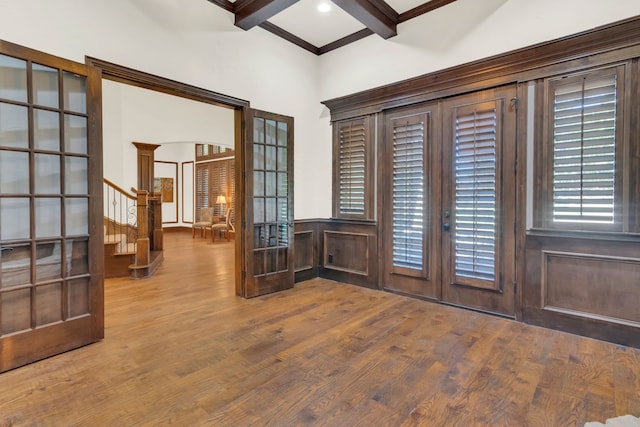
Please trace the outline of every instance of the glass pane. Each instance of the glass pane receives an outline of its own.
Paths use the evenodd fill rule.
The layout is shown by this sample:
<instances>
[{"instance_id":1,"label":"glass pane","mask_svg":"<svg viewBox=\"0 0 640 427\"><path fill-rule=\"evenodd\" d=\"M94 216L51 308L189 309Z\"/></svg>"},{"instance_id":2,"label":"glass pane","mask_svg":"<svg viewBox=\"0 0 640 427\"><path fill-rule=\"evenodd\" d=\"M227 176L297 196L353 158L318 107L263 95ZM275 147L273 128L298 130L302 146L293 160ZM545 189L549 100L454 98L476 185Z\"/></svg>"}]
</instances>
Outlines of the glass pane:
<instances>
[{"instance_id":1,"label":"glass pane","mask_svg":"<svg viewBox=\"0 0 640 427\"><path fill-rule=\"evenodd\" d=\"M16 152L0 150L0 193L7 194L29 194L29 157L28 153L22 152Z\"/></svg>"},{"instance_id":2,"label":"glass pane","mask_svg":"<svg viewBox=\"0 0 640 427\"><path fill-rule=\"evenodd\" d=\"M277 169L280 171L287 171L287 148L279 147L278 146L277 153Z\"/></svg>"},{"instance_id":3,"label":"glass pane","mask_svg":"<svg viewBox=\"0 0 640 427\"><path fill-rule=\"evenodd\" d=\"M288 225L284 224L279 224L278 227L278 246L287 246L288 244Z\"/></svg>"},{"instance_id":4,"label":"glass pane","mask_svg":"<svg viewBox=\"0 0 640 427\"><path fill-rule=\"evenodd\" d=\"M268 247L272 247L277 246L277 228L275 224L269 224L266 228L267 231L265 235L266 242L266 246Z\"/></svg>"},{"instance_id":5,"label":"glass pane","mask_svg":"<svg viewBox=\"0 0 640 427\"><path fill-rule=\"evenodd\" d=\"M61 265L62 260L61 241L38 243L36 246L36 283L49 280L58 279L62 277L62 269Z\"/></svg>"},{"instance_id":6,"label":"glass pane","mask_svg":"<svg viewBox=\"0 0 640 427\"><path fill-rule=\"evenodd\" d=\"M255 173L254 171L254 196L264 196L264 172L260 171L256 171Z\"/></svg>"},{"instance_id":7,"label":"glass pane","mask_svg":"<svg viewBox=\"0 0 640 427\"><path fill-rule=\"evenodd\" d=\"M68 317L75 317L90 313L89 312L89 277L85 278L80 278L68 281Z\"/></svg>"},{"instance_id":8,"label":"glass pane","mask_svg":"<svg viewBox=\"0 0 640 427\"><path fill-rule=\"evenodd\" d=\"M264 251L254 251L254 276L264 275L265 273L264 258Z\"/></svg>"},{"instance_id":9,"label":"glass pane","mask_svg":"<svg viewBox=\"0 0 640 427\"><path fill-rule=\"evenodd\" d=\"M264 199L262 198L255 198L254 201L254 223L256 224L265 222L264 205Z\"/></svg>"},{"instance_id":10,"label":"glass pane","mask_svg":"<svg viewBox=\"0 0 640 427\"><path fill-rule=\"evenodd\" d=\"M277 270L280 271L286 271L288 268L288 249L286 248L280 248L276 251L278 251L278 261Z\"/></svg>"},{"instance_id":11,"label":"glass pane","mask_svg":"<svg viewBox=\"0 0 640 427\"><path fill-rule=\"evenodd\" d=\"M288 222L287 205L287 198L278 198L277 200L278 206L277 210L278 218L278 222Z\"/></svg>"},{"instance_id":12,"label":"glass pane","mask_svg":"<svg viewBox=\"0 0 640 427\"><path fill-rule=\"evenodd\" d=\"M268 170L276 170L277 163L276 162L276 147L274 146L266 146L265 163L265 169Z\"/></svg>"},{"instance_id":13,"label":"glass pane","mask_svg":"<svg viewBox=\"0 0 640 427\"><path fill-rule=\"evenodd\" d=\"M27 284L31 283L31 244L16 244L14 245L2 245L3 248L10 248L9 250L5 250L0 253L0 263L1 267L0 284L0 288L8 288Z\"/></svg>"},{"instance_id":14,"label":"glass pane","mask_svg":"<svg viewBox=\"0 0 640 427\"><path fill-rule=\"evenodd\" d=\"M266 222L276 222L277 215L276 200L275 198L267 198L265 199L266 205L265 211L266 213Z\"/></svg>"},{"instance_id":15,"label":"glass pane","mask_svg":"<svg viewBox=\"0 0 640 427\"><path fill-rule=\"evenodd\" d=\"M30 236L30 217L29 198L0 198L0 240L5 241L9 240L28 239Z\"/></svg>"},{"instance_id":16,"label":"glass pane","mask_svg":"<svg viewBox=\"0 0 640 427\"><path fill-rule=\"evenodd\" d=\"M34 149L56 151L60 151L60 136L59 113L43 110L34 109Z\"/></svg>"},{"instance_id":17,"label":"glass pane","mask_svg":"<svg viewBox=\"0 0 640 427\"><path fill-rule=\"evenodd\" d=\"M277 127L276 121L272 120L266 120L266 144L271 145L275 145L277 142L276 131L277 133Z\"/></svg>"},{"instance_id":18,"label":"glass pane","mask_svg":"<svg viewBox=\"0 0 640 427\"><path fill-rule=\"evenodd\" d=\"M71 111L86 114L86 77L67 72L63 72L63 91L64 109L67 111Z\"/></svg>"},{"instance_id":19,"label":"glass pane","mask_svg":"<svg viewBox=\"0 0 640 427\"><path fill-rule=\"evenodd\" d=\"M31 325L31 289L22 289L16 291L0 294L1 302L1 314L2 334L4 335L25 330L30 329Z\"/></svg>"},{"instance_id":20,"label":"glass pane","mask_svg":"<svg viewBox=\"0 0 640 427\"><path fill-rule=\"evenodd\" d=\"M260 225L258 226L254 226L254 247L256 248L260 248L265 246L264 225Z\"/></svg>"},{"instance_id":21,"label":"glass pane","mask_svg":"<svg viewBox=\"0 0 640 427\"><path fill-rule=\"evenodd\" d=\"M88 220L89 216L88 211L88 199L84 198L71 198L65 200L65 210L66 226L65 231L67 236L72 235L84 235L88 234Z\"/></svg>"},{"instance_id":22,"label":"glass pane","mask_svg":"<svg viewBox=\"0 0 640 427\"><path fill-rule=\"evenodd\" d=\"M21 102L27 102L27 78L26 61L4 55L0 55L0 98Z\"/></svg>"},{"instance_id":23,"label":"glass pane","mask_svg":"<svg viewBox=\"0 0 640 427\"><path fill-rule=\"evenodd\" d=\"M265 139L264 130L264 119L260 118L254 118L254 128L253 126L254 132L254 143L264 143Z\"/></svg>"},{"instance_id":24,"label":"glass pane","mask_svg":"<svg viewBox=\"0 0 640 427\"><path fill-rule=\"evenodd\" d=\"M254 144L254 169L259 170L265 169L264 168L264 145Z\"/></svg>"},{"instance_id":25,"label":"glass pane","mask_svg":"<svg viewBox=\"0 0 640 427\"><path fill-rule=\"evenodd\" d=\"M0 103L0 146L19 148L29 148L28 135L28 108L4 103Z\"/></svg>"},{"instance_id":26,"label":"glass pane","mask_svg":"<svg viewBox=\"0 0 640 427\"><path fill-rule=\"evenodd\" d=\"M277 258L278 250L276 249L269 249L265 251L266 265L266 269L265 273L275 273L277 270Z\"/></svg>"},{"instance_id":27,"label":"glass pane","mask_svg":"<svg viewBox=\"0 0 640 427\"><path fill-rule=\"evenodd\" d=\"M60 194L60 156L47 154L35 154L34 157L35 170L34 179L34 188L35 194Z\"/></svg>"},{"instance_id":28,"label":"glass pane","mask_svg":"<svg viewBox=\"0 0 640 427\"><path fill-rule=\"evenodd\" d=\"M287 173L278 173L277 179L278 193L279 196L287 196L288 194L288 178Z\"/></svg>"},{"instance_id":29,"label":"glass pane","mask_svg":"<svg viewBox=\"0 0 640 427\"><path fill-rule=\"evenodd\" d=\"M75 276L89 273L89 257L88 240L67 240L66 245L67 276Z\"/></svg>"},{"instance_id":30,"label":"glass pane","mask_svg":"<svg viewBox=\"0 0 640 427\"><path fill-rule=\"evenodd\" d=\"M80 154L87 154L87 119L83 117L66 114L64 116L64 133L65 151Z\"/></svg>"},{"instance_id":31,"label":"glass pane","mask_svg":"<svg viewBox=\"0 0 640 427\"><path fill-rule=\"evenodd\" d=\"M71 157L67 156L65 159L65 194L88 194L88 162L87 158L77 157Z\"/></svg>"},{"instance_id":32,"label":"glass pane","mask_svg":"<svg viewBox=\"0 0 640 427\"><path fill-rule=\"evenodd\" d=\"M265 195L268 196L276 196L276 189L277 191L276 182L276 173L274 172L267 172L266 174L265 172L266 178L266 191Z\"/></svg>"},{"instance_id":33,"label":"glass pane","mask_svg":"<svg viewBox=\"0 0 640 427\"><path fill-rule=\"evenodd\" d=\"M33 63L32 68L33 90L34 104L54 108L59 108L59 97L58 84L59 82L57 69L44 66Z\"/></svg>"},{"instance_id":34,"label":"glass pane","mask_svg":"<svg viewBox=\"0 0 640 427\"><path fill-rule=\"evenodd\" d=\"M287 144L287 123L285 122L278 122L278 136L277 134L278 141L278 145L281 146L286 146Z\"/></svg>"},{"instance_id":35,"label":"glass pane","mask_svg":"<svg viewBox=\"0 0 640 427\"><path fill-rule=\"evenodd\" d=\"M35 202L36 238L57 237L61 236L61 203L59 198L36 198Z\"/></svg>"},{"instance_id":36,"label":"glass pane","mask_svg":"<svg viewBox=\"0 0 640 427\"><path fill-rule=\"evenodd\" d=\"M47 285L36 287L36 325L40 326L57 322L62 321L62 287L61 282Z\"/></svg>"}]
</instances>

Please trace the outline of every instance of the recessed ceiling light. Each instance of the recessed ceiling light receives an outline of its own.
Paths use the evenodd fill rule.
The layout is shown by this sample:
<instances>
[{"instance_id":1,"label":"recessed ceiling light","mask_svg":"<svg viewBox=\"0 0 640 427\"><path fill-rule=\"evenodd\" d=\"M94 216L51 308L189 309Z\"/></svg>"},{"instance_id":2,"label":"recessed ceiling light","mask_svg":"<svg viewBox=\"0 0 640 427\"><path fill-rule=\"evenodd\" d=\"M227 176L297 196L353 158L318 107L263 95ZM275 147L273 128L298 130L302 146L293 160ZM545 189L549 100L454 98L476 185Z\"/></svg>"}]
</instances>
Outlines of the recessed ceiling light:
<instances>
[{"instance_id":1,"label":"recessed ceiling light","mask_svg":"<svg viewBox=\"0 0 640 427\"><path fill-rule=\"evenodd\" d=\"M326 13L330 11L331 9L331 7L328 3L324 2L323 2L318 4L317 8L319 12Z\"/></svg>"}]
</instances>

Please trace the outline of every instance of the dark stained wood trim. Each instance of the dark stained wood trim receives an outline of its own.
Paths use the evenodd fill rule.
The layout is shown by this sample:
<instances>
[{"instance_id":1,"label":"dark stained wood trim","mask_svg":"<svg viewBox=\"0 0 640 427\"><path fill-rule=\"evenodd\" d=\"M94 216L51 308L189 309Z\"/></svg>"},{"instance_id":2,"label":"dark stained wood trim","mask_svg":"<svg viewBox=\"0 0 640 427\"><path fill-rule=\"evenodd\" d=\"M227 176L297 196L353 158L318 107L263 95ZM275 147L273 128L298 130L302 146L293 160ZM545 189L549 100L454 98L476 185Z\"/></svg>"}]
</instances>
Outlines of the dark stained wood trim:
<instances>
[{"instance_id":1,"label":"dark stained wood trim","mask_svg":"<svg viewBox=\"0 0 640 427\"><path fill-rule=\"evenodd\" d=\"M233 13L234 11L234 3L233 3L228 0L207 0L210 2L228 11Z\"/></svg>"},{"instance_id":2,"label":"dark stained wood trim","mask_svg":"<svg viewBox=\"0 0 640 427\"><path fill-rule=\"evenodd\" d=\"M469 90L478 90L484 83L493 86L510 83L526 78L528 79L544 77L533 71L546 67L556 66L566 61L579 59L592 55L606 53L621 49L640 46L640 16L638 16L573 35L547 42L497 55L395 83L324 101L322 103L330 109L332 121L381 111L388 108L403 106L433 98L424 94L433 94L437 97L444 96L437 93L467 85Z\"/></svg>"},{"instance_id":3,"label":"dark stained wood trim","mask_svg":"<svg viewBox=\"0 0 640 427\"><path fill-rule=\"evenodd\" d=\"M364 28L364 29L344 37L321 47L317 49L317 54L320 55L324 54L364 38L374 34L372 30L368 28Z\"/></svg>"},{"instance_id":4,"label":"dark stained wood trim","mask_svg":"<svg viewBox=\"0 0 640 427\"><path fill-rule=\"evenodd\" d=\"M398 19L398 23L402 23L444 6L454 2L457 0L432 0L427 3L418 6L414 8L400 14Z\"/></svg>"},{"instance_id":5,"label":"dark stained wood trim","mask_svg":"<svg viewBox=\"0 0 640 427\"><path fill-rule=\"evenodd\" d=\"M287 41L300 47L316 55L319 55L319 48L295 35L267 21L260 24L259 23L259 27L273 34L282 38Z\"/></svg>"},{"instance_id":6,"label":"dark stained wood trim","mask_svg":"<svg viewBox=\"0 0 640 427\"><path fill-rule=\"evenodd\" d=\"M137 70L92 57L86 56L85 61L87 65L101 69L103 78L109 80L164 93L227 108L245 108L249 106L249 101L244 100L208 90Z\"/></svg>"},{"instance_id":7,"label":"dark stained wood trim","mask_svg":"<svg viewBox=\"0 0 640 427\"><path fill-rule=\"evenodd\" d=\"M235 25L245 30L248 30L265 22L270 18L292 5L300 0L237 0L234 5Z\"/></svg>"},{"instance_id":8,"label":"dark stained wood trim","mask_svg":"<svg viewBox=\"0 0 640 427\"><path fill-rule=\"evenodd\" d=\"M398 13L393 9L383 0L331 0L338 6L344 10L360 22L380 36L384 39L387 39L397 35Z\"/></svg>"}]
</instances>

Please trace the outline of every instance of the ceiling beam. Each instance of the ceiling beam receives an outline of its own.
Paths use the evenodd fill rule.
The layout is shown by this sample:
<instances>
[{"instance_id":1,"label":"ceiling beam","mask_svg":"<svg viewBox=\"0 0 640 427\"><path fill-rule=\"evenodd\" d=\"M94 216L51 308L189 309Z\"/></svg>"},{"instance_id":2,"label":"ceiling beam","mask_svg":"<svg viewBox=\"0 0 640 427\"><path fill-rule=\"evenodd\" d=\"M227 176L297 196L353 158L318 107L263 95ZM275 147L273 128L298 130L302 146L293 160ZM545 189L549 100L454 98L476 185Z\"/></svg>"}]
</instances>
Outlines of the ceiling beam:
<instances>
[{"instance_id":1,"label":"ceiling beam","mask_svg":"<svg viewBox=\"0 0 640 427\"><path fill-rule=\"evenodd\" d=\"M235 25L245 30L248 30L263 23L273 16L299 1L300 0L239 0L234 3Z\"/></svg>"},{"instance_id":2,"label":"ceiling beam","mask_svg":"<svg viewBox=\"0 0 640 427\"><path fill-rule=\"evenodd\" d=\"M383 0L331 0L337 5L378 35L385 39L392 37L397 35L397 26L399 15L396 11Z\"/></svg>"}]
</instances>

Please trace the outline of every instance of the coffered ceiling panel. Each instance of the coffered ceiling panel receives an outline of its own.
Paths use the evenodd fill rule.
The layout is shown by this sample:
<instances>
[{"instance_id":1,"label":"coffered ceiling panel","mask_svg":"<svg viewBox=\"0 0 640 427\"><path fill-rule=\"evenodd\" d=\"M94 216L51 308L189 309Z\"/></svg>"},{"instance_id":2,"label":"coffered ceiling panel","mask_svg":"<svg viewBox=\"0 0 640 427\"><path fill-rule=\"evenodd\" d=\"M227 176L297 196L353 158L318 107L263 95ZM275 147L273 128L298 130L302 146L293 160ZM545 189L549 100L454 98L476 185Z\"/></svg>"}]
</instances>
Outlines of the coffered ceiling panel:
<instances>
[{"instance_id":1,"label":"coffered ceiling panel","mask_svg":"<svg viewBox=\"0 0 640 427\"><path fill-rule=\"evenodd\" d=\"M441 7L448 5L457 0L268 0L207 0L234 15L235 25L248 31L257 26L317 55L323 54L374 34L386 40L397 35L397 25ZM320 3L326 7L324 12L319 10Z\"/></svg>"},{"instance_id":2,"label":"coffered ceiling panel","mask_svg":"<svg viewBox=\"0 0 640 427\"><path fill-rule=\"evenodd\" d=\"M321 47L365 28L365 26L339 7L328 0L301 0L268 20L278 26L312 44L317 47ZM319 12L318 5L322 3L329 5L330 9L328 12Z\"/></svg>"}]
</instances>

